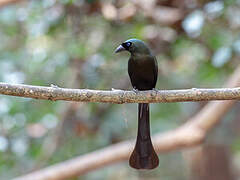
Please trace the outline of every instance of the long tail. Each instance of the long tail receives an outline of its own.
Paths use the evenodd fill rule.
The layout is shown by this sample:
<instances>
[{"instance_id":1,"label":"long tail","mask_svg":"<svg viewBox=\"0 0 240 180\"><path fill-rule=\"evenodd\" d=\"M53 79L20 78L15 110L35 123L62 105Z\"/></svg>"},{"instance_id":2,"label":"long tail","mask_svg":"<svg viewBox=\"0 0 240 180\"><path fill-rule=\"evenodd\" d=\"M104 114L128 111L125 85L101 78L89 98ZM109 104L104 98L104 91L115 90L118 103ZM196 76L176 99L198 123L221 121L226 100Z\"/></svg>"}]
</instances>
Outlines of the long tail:
<instances>
[{"instance_id":1,"label":"long tail","mask_svg":"<svg viewBox=\"0 0 240 180\"><path fill-rule=\"evenodd\" d=\"M157 167L159 163L159 160L157 155L153 147L151 140L150 132L149 117L149 104L144 103L140 103L138 107L138 131L136 144L134 150L131 155L130 158L129 163L131 167L138 169L153 169Z\"/></svg>"}]
</instances>

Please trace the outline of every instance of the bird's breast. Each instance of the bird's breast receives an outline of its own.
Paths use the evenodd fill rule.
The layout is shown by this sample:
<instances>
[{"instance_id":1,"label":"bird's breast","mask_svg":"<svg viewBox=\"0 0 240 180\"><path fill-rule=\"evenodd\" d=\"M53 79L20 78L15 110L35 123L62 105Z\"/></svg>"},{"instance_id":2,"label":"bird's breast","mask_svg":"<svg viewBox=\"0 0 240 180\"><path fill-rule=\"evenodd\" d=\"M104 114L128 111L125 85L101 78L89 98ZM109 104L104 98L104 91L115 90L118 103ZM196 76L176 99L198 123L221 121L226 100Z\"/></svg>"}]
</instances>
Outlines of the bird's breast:
<instances>
[{"instance_id":1,"label":"bird's breast","mask_svg":"<svg viewBox=\"0 0 240 180\"><path fill-rule=\"evenodd\" d=\"M132 60L134 61L130 63L132 63L135 70L138 71L146 71L150 70L152 73L153 64L154 63L150 61L152 60L148 60L142 59L144 60Z\"/></svg>"},{"instance_id":2,"label":"bird's breast","mask_svg":"<svg viewBox=\"0 0 240 180\"><path fill-rule=\"evenodd\" d=\"M156 68L154 62L154 60L150 59L131 59L130 57L128 70L132 85L137 89L140 90L148 90L154 88L156 83L154 71L154 68Z\"/></svg>"}]
</instances>

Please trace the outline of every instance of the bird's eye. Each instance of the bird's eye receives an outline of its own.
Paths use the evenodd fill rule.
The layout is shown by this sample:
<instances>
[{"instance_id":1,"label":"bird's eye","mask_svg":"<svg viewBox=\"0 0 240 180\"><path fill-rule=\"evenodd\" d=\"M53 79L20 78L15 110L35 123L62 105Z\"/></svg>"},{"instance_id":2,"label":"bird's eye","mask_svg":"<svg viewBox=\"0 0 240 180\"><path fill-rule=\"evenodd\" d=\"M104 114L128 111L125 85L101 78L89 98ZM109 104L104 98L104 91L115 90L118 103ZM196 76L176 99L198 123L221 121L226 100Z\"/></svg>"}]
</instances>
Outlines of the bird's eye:
<instances>
[{"instance_id":1,"label":"bird's eye","mask_svg":"<svg viewBox=\"0 0 240 180\"><path fill-rule=\"evenodd\" d=\"M132 43L130 42L125 42L121 44L123 45L122 46L127 50L129 50L130 46L131 48Z\"/></svg>"},{"instance_id":2,"label":"bird's eye","mask_svg":"<svg viewBox=\"0 0 240 180\"><path fill-rule=\"evenodd\" d=\"M126 47L130 47L131 45L130 41L129 43L128 41L126 44Z\"/></svg>"}]
</instances>

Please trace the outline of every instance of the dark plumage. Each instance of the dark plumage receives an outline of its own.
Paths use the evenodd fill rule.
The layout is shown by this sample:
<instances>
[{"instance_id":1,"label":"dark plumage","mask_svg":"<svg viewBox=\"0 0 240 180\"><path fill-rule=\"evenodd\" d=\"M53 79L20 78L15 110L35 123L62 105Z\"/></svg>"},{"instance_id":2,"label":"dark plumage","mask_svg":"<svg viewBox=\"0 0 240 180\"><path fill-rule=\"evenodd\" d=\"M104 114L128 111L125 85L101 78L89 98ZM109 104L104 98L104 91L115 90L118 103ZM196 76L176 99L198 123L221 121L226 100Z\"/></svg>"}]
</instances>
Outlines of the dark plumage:
<instances>
[{"instance_id":1,"label":"dark plumage","mask_svg":"<svg viewBox=\"0 0 240 180\"><path fill-rule=\"evenodd\" d=\"M129 39L120 45L115 51L117 53L123 51L129 51L131 54L130 58L128 62L128 72L133 88L140 91L147 90L151 90L155 88L157 80L158 74L158 68L157 61L155 57L152 53L148 46L142 41L137 39ZM140 103L138 107L138 131L136 144L133 152L130 157L129 163L131 167L138 169L152 169L157 167L159 162L156 152L155 152L151 141L149 119L149 104L145 103Z\"/></svg>"}]
</instances>

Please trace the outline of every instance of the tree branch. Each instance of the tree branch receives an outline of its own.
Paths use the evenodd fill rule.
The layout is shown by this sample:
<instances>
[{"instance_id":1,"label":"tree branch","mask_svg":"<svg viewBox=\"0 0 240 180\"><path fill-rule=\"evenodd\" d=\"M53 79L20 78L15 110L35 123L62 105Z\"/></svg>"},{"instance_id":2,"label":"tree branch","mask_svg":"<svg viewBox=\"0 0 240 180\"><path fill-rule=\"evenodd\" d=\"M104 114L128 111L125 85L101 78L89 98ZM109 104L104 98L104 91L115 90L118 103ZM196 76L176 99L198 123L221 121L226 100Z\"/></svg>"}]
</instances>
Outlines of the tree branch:
<instances>
[{"instance_id":1,"label":"tree branch","mask_svg":"<svg viewBox=\"0 0 240 180\"><path fill-rule=\"evenodd\" d=\"M197 101L222 100L240 100L240 88L229 88L207 89L200 89L192 88L194 89L172 90L161 90L139 91L139 92L119 90L105 91L98 90L80 89L71 89L55 87L33 86L28 85L16 84L0 83L0 94L14 96L26 97L30 98L50 100L56 101L57 100L72 101L91 102L114 103L120 104L125 103L149 103L172 102Z\"/></svg>"},{"instance_id":2,"label":"tree branch","mask_svg":"<svg viewBox=\"0 0 240 180\"><path fill-rule=\"evenodd\" d=\"M0 8L10 4L19 2L22 0L0 0Z\"/></svg>"},{"instance_id":3,"label":"tree branch","mask_svg":"<svg viewBox=\"0 0 240 180\"><path fill-rule=\"evenodd\" d=\"M186 123L182 126L174 130L161 134L156 134L153 138L153 142L157 152L167 152L180 149L194 146L199 144L203 142L208 133L220 120L225 113L231 108L235 101L231 100L232 101L225 101L211 102L207 104L204 108ZM81 156L72 159L46 168L14 179L15 180L60 180L67 179L81 175L88 172L105 166L110 164L128 159L131 151L133 148L133 141L126 141L113 145L109 146L100 150ZM239 66L229 80L225 86L230 87L240 86L240 66Z\"/></svg>"}]
</instances>

